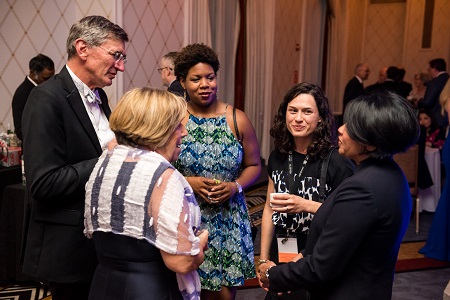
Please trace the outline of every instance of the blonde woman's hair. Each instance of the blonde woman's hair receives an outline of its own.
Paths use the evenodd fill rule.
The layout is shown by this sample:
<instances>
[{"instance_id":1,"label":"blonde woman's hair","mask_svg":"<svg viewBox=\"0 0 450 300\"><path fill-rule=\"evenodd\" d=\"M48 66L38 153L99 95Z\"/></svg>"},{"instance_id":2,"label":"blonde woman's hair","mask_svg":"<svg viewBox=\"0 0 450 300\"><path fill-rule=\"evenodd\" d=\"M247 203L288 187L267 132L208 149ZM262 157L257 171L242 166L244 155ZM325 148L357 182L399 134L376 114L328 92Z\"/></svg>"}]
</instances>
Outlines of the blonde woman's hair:
<instances>
[{"instance_id":1,"label":"blonde woman's hair","mask_svg":"<svg viewBox=\"0 0 450 300\"><path fill-rule=\"evenodd\" d=\"M441 107L441 114L445 116L445 109L446 103L448 100L450 96L450 80L447 80L447 82L440 94L439 100Z\"/></svg>"},{"instance_id":2,"label":"blonde woman's hair","mask_svg":"<svg viewBox=\"0 0 450 300\"><path fill-rule=\"evenodd\" d=\"M186 113L187 109L186 101L182 98L171 93L157 89L146 87L133 89L124 94L110 117L110 124L111 130L116 134L117 143L134 147L144 146L153 150L164 147L173 133L179 125Z\"/></svg>"}]
</instances>

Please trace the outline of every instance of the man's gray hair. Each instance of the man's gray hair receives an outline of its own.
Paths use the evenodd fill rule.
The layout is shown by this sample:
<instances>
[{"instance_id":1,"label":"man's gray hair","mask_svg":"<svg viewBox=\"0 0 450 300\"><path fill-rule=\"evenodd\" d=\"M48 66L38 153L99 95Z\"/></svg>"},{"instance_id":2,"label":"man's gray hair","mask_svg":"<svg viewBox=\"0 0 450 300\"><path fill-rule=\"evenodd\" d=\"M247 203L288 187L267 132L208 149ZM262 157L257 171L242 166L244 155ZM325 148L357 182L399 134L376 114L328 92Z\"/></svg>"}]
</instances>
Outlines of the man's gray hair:
<instances>
[{"instance_id":1,"label":"man's gray hair","mask_svg":"<svg viewBox=\"0 0 450 300\"><path fill-rule=\"evenodd\" d=\"M87 16L72 25L66 44L66 48L68 55L68 59L69 59L76 54L76 49L74 43L77 39L83 39L89 46L98 46L105 42L109 38L126 42L129 41L127 33L119 26L113 23L104 17L102 16Z\"/></svg>"}]
</instances>

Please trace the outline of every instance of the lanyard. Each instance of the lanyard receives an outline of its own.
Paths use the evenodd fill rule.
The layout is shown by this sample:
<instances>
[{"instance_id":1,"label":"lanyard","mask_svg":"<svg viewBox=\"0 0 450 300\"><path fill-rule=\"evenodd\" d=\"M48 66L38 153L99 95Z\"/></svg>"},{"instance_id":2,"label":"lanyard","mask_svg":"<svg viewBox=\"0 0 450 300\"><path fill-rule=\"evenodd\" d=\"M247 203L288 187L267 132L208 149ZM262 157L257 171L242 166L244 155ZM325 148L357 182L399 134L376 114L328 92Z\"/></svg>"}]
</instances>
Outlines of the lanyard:
<instances>
[{"instance_id":1,"label":"lanyard","mask_svg":"<svg viewBox=\"0 0 450 300\"><path fill-rule=\"evenodd\" d=\"M293 164L293 159L292 152L289 152L288 163L289 161L288 168L289 174L288 178L289 182L288 188L291 194L294 194L294 189L293 187L294 183ZM298 178L300 179L301 176L306 165L308 161L309 157L307 154L304 160L303 159L302 167L299 173Z\"/></svg>"}]
</instances>

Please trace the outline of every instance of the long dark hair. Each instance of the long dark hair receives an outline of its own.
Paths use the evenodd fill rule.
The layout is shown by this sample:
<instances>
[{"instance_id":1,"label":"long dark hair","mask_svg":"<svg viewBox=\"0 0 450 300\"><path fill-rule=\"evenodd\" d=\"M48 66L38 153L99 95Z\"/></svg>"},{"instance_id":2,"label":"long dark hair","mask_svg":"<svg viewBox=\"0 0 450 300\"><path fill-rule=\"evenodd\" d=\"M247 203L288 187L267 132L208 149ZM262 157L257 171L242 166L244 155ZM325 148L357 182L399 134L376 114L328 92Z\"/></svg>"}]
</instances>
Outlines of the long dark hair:
<instances>
[{"instance_id":1,"label":"long dark hair","mask_svg":"<svg viewBox=\"0 0 450 300\"><path fill-rule=\"evenodd\" d=\"M428 116L430 119L430 123L429 132L431 133L437 130L439 127L437 123L436 118L432 112L428 109L421 108L419 111L419 116L420 118L420 114L424 114Z\"/></svg>"},{"instance_id":2,"label":"long dark hair","mask_svg":"<svg viewBox=\"0 0 450 300\"><path fill-rule=\"evenodd\" d=\"M294 150L295 146L293 135L288 130L286 124L286 117L287 107L290 102L300 94L310 94L315 100L319 113L321 119L312 135L312 141L307 150L308 155L313 159L323 158L331 147L336 145L336 127L334 117L329 107L328 100L320 87L314 84L303 82L295 85L286 93L280 104L273 123L270 133L274 140L275 149L279 151L283 156L287 156L290 151Z\"/></svg>"}]
</instances>

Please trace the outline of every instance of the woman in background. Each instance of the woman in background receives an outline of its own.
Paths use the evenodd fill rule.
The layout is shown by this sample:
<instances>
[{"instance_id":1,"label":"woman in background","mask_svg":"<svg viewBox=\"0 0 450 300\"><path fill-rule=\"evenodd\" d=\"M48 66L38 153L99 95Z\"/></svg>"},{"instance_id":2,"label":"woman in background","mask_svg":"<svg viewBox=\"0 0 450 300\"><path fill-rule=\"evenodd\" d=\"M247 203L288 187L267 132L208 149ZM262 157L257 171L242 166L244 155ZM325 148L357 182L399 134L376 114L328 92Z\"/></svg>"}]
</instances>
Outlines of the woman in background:
<instances>
[{"instance_id":1,"label":"woman in background","mask_svg":"<svg viewBox=\"0 0 450 300\"><path fill-rule=\"evenodd\" d=\"M421 126L425 127L426 133L425 143L426 147L437 148L441 150L443 145L445 141L445 129L439 128L433 114L429 110L425 109L419 109L419 122Z\"/></svg>"},{"instance_id":2,"label":"woman in background","mask_svg":"<svg viewBox=\"0 0 450 300\"><path fill-rule=\"evenodd\" d=\"M261 168L259 147L255 132L251 123L243 111L237 110L234 117L232 106L217 99L217 74L220 65L217 55L210 47L202 44L191 44L182 49L175 61L175 73L190 100L187 104L187 111L183 121L189 134L183 138L179 159L174 165L184 175L195 192L201 211L203 224L209 232L208 248L205 252L205 262L198 268L202 286L202 299L235 299L237 286L244 286L244 280L255 277L253 245L252 240L249 216L243 191L258 178ZM239 137L236 131L238 127Z\"/></svg>"},{"instance_id":3,"label":"woman in background","mask_svg":"<svg viewBox=\"0 0 450 300\"><path fill-rule=\"evenodd\" d=\"M311 225L305 249L289 263L277 266L271 261L261 265L259 269L262 287L275 292L284 292L305 288L311 292L311 299L366 299L370 300L391 299L395 266L400 245L410 220L412 200L408 183L401 169L392 158L394 154L406 150L416 143L419 133L419 124L415 113L408 102L402 97L390 92L377 91L354 99L347 106L344 115L344 125L339 128L339 153L357 164L355 174L342 182L319 208Z\"/></svg>"},{"instance_id":4,"label":"woman in background","mask_svg":"<svg viewBox=\"0 0 450 300\"><path fill-rule=\"evenodd\" d=\"M110 122L111 129L115 133L118 145L109 150L105 150L96 165L86 185L85 224L85 234L89 237L93 238L99 261L90 290L89 299L126 299L130 300L147 299L200 299L200 282L196 270L203 261L208 232L197 232L200 225L200 211L187 180L169 163L177 159L182 138L188 133L181 122L186 110L186 104L183 99L168 92L146 88L135 88L124 95L111 115Z\"/></svg>"},{"instance_id":5,"label":"woman in background","mask_svg":"<svg viewBox=\"0 0 450 300\"><path fill-rule=\"evenodd\" d=\"M417 104L419 100L423 99L426 90L426 86L430 79L429 75L426 73L418 73L414 75L413 88L407 98L414 107L417 108Z\"/></svg>"},{"instance_id":6,"label":"woman in background","mask_svg":"<svg viewBox=\"0 0 450 300\"><path fill-rule=\"evenodd\" d=\"M328 100L319 86L308 83L300 83L293 86L286 94L280 104L270 133L274 140L275 149L270 155L268 162L268 190L262 220L260 265L269 260L280 262L278 254L286 252L279 248L279 240L294 242L296 249L295 255L304 249L311 222L315 213L321 205L319 197L321 170L324 162L336 144L336 129L333 115L329 107ZM351 163L345 161L336 150L331 153L324 185L324 199L346 178L353 174ZM280 297L273 293L267 294L266 299L302 299L307 296L300 291ZM274 201L270 203L270 194L275 192L282 193L274 196Z\"/></svg>"}]
</instances>

